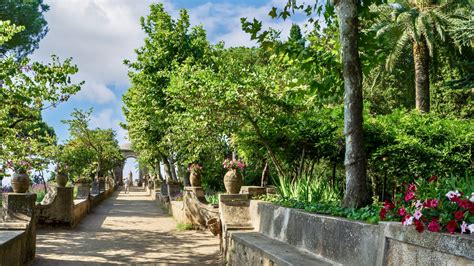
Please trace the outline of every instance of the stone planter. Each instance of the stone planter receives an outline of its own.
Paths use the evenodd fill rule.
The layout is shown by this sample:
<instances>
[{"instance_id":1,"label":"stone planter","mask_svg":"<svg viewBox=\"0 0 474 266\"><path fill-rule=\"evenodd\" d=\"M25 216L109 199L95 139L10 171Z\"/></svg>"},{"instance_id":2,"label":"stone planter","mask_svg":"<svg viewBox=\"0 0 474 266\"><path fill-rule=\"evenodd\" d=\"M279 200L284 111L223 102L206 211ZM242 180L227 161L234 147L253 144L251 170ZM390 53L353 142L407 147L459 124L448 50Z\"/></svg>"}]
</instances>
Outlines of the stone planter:
<instances>
[{"instance_id":1,"label":"stone planter","mask_svg":"<svg viewBox=\"0 0 474 266\"><path fill-rule=\"evenodd\" d=\"M76 199L85 199L89 198L90 192L90 185L87 183L76 183L77 190L77 194Z\"/></svg>"},{"instance_id":2,"label":"stone planter","mask_svg":"<svg viewBox=\"0 0 474 266\"><path fill-rule=\"evenodd\" d=\"M191 186L196 187L200 187L201 185L201 172L191 171L190 176L190 180Z\"/></svg>"},{"instance_id":3,"label":"stone planter","mask_svg":"<svg viewBox=\"0 0 474 266\"><path fill-rule=\"evenodd\" d=\"M58 173L56 177L56 182L58 187L65 187L68 181L68 175L64 173Z\"/></svg>"},{"instance_id":4,"label":"stone planter","mask_svg":"<svg viewBox=\"0 0 474 266\"><path fill-rule=\"evenodd\" d=\"M14 192L17 193L25 193L28 191L30 182L29 176L25 172L21 172L19 173L14 173L11 180L11 184Z\"/></svg>"},{"instance_id":5,"label":"stone planter","mask_svg":"<svg viewBox=\"0 0 474 266\"><path fill-rule=\"evenodd\" d=\"M239 194L241 186L242 186L242 177L240 173L239 173L237 169L231 169L225 174L224 179L224 183L226 190L228 194Z\"/></svg>"}]
</instances>

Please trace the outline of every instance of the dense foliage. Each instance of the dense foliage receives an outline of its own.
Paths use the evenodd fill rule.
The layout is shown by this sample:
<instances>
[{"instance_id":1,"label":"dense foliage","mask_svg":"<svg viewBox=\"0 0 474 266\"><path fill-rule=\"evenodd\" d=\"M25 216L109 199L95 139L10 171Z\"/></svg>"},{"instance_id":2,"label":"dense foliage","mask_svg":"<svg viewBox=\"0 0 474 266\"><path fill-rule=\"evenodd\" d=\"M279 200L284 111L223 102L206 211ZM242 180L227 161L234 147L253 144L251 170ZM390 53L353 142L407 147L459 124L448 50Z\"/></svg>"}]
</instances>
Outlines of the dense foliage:
<instances>
[{"instance_id":1,"label":"dense foliage","mask_svg":"<svg viewBox=\"0 0 474 266\"><path fill-rule=\"evenodd\" d=\"M210 45L201 27L191 27L186 11L182 11L178 20L173 20L160 5L152 5L150 15L142 20L142 26L147 36L143 47L137 49L137 61L125 61L131 69L130 75L132 86L124 97L124 111L133 146L139 152L140 158L159 175L159 161L165 163L165 175L174 178L173 173L181 180L185 178L184 166L196 162L203 166L203 185L213 191L221 191L224 171L219 163L233 154L244 161L247 166L244 172L246 185L275 184L285 202L300 202L324 213L350 213L347 208L329 211L317 204L338 208L346 188L346 176L344 172L344 152L343 82L340 39L336 16L330 6L306 13L323 15L326 25L304 33L297 25L293 25L288 39L284 40L273 30L262 31L262 24L255 20L252 24L243 19L243 27L261 46L252 48L237 47L225 48L221 43ZM471 99L473 50L472 42L453 34L455 27L470 27L466 22L472 12L472 5L459 1L445 4L441 3L411 18L420 21L414 26L423 28L422 37L417 35L417 29L400 20L388 22L390 8L405 12L403 4L376 2L361 9L360 17L361 23L360 51L364 78L364 148L367 155L367 183L371 196L377 200L393 198L400 190L403 182L412 182L434 175L450 179L473 173L472 148L474 142ZM428 42L431 113L425 114L409 110L415 107L415 72L412 44L420 40ZM412 38L393 48L393 35L384 35L383 28L397 30L397 38ZM286 7L280 14L274 8L269 14L275 17L289 16ZM453 46L439 44L439 38L449 39ZM366 217L375 217L374 208L368 207L372 213ZM444 14L443 20L433 19Z\"/></svg>"},{"instance_id":2,"label":"dense foliage","mask_svg":"<svg viewBox=\"0 0 474 266\"><path fill-rule=\"evenodd\" d=\"M43 3L43 0L30 0L26 1L10 0L0 0L0 20L7 21L15 25L22 27L25 29L13 36L7 41L0 44L0 57L4 57L9 55L13 55L17 58L23 58L30 54L39 47L39 41L47 34L48 30L47 23L44 17L44 13L48 11L49 6Z\"/></svg>"},{"instance_id":3,"label":"dense foliage","mask_svg":"<svg viewBox=\"0 0 474 266\"><path fill-rule=\"evenodd\" d=\"M83 178L91 180L95 177L96 178L109 176L113 176L114 167L121 164L124 159L121 154L115 132L111 129L90 129L89 125L90 115L92 110L87 111L75 110L71 115L71 120L62 121L69 126L70 138L61 148L58 161L67 165L71 180L76 180Z\"/></svg>"},{"instance_id":4,"label":"dense foliage","mask_svg":"<svg viewBox=\"0 0 474 266\"><path fill-rule=\"evenodd\" d=\"M1 107L0 112L0 163L3 167L1 171L4 175L6 163L10 161L14 164L24 161L29 163L32 169L39 171L47 168L57 151L56 137L53 129L42 120L41 113L44 109L53 108L58 104L67 100L80 89L81 83L76 84L71 81L71 76L79 71L76 66L72 64L71 59L61 61L53 55L51 63L45 64L33 62L26 58L18 59L12 55L0 57L0 103ZM5 44L26 27L16 26L7 21L0 21L0 45Z\"/></svg>"}]
</instances>

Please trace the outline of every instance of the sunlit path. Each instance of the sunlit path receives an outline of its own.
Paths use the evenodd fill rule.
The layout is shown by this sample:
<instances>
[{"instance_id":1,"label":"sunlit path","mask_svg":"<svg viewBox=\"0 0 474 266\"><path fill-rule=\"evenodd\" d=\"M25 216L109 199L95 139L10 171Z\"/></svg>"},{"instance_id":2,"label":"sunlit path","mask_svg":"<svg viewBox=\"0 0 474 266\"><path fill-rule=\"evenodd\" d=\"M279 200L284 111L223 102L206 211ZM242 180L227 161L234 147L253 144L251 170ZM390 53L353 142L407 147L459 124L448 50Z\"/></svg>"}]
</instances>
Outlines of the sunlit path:
<instances>
[{"instance_id":1,"label":"sunlit path","mask_svg":"<svg viewBox=\"0 0 474 266\"><path fill-rule=\"evenodd\" d=\"M91 263L108 264L153 263L210 264L217 263L218 253L218 239L213 237L209 232L201 231L176 231L176 220L163 213L165 212L141 190L134 189L129 195L118 192L98 206L73 230L61 230L55 229L38 231L37 240L37 256L33 265L91 265Z\"/></svg>"}]
</instances>

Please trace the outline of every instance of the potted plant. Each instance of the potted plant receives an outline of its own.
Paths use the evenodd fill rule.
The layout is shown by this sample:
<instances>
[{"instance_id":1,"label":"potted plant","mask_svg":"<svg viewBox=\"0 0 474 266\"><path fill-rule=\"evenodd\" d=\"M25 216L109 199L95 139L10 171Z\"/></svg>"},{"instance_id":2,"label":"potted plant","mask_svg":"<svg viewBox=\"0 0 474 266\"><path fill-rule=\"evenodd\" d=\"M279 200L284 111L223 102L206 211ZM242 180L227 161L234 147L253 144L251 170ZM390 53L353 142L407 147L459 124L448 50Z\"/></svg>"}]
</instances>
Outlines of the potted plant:
<instances>
[{"instance_id":1,"label":"potted plant","mask_svg":"<svg viewBox=\"0 0 474 266\"><path fill-rule=\"evenodd\" d=\"M244 169L246 165L241 161L240 160L232 159L234 160L225 159L223 163L223 167L229 170L228 171L225 175L224 178L224 183L227 193L232 194L238 194L242 185L242 177L241 173Z\"/></svg>"},{"instance_id":2,"label":"potted plant","mask_svg":"<svg viewBox=\"0 0 474 266\"><path fill-rule=\"evenodd\" d=\"M7 162L7 168L11 169L14 172L12 176L11 183L14 192L17 193L26 193L28 190L30 182L30 179L28 174L31 170L32 167L30 162L23 160L11 160Z\"/></svg>"},{"instance_id":3,"label":"potted plant","mask_svg":"<svg viewBox=\"0 0 474 266\"><path fill-rule=\"evenodd\" d=\"M67 173L68 169L68 165L64 163L58 163L56 170L56 182L58 187L65 187L68 181L68 177Z\"/></svg>"},{"instance_id":4,"label":"potted plant","mask_svg":"<svg viewBox=\"0 0 474 266\"><path fill-rule=\"evenodd\" d=\"M197 163L193 163L188 167L188 171L190 172L190 180L191 186L196 187L200 187L201 185L201 180L202 166Z\"/></svg>"}]
</instances>

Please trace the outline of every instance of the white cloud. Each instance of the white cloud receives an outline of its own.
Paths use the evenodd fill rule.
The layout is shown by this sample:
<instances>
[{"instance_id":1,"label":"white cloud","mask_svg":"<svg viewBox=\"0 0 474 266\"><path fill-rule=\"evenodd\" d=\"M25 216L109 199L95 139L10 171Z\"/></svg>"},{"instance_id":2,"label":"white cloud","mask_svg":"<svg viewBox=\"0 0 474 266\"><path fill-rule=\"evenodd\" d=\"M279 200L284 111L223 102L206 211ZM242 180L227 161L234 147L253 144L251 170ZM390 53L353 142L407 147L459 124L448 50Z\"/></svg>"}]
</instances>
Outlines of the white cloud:
<instances>
[{"instance_id":1,"label":"white cloud","mask_svg":"<svg viewBox=\"0 0 474 266\"><path fill-rule=\"evenodd\" d=\"M91 128L113 129L117 134L117 139L121 145L122 144L128 142L127 131L120 127L120 123L124 121L115 117L115 115L118 110L115 110L111 108L107 108L99 112L94 112L91 116L90 124Z\"/></svg>"}]
</instances>

